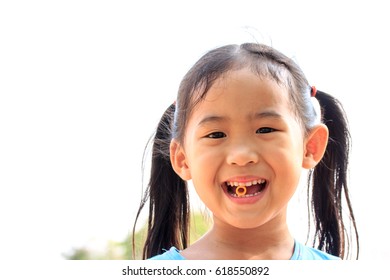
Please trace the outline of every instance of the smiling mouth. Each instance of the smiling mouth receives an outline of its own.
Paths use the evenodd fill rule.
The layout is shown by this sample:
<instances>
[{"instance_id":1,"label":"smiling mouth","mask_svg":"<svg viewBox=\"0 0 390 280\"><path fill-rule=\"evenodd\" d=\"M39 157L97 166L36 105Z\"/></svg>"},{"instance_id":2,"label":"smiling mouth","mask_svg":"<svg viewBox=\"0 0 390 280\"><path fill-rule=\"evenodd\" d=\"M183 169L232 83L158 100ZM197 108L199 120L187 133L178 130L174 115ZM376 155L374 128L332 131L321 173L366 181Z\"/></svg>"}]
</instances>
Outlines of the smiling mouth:
<instances>
[{"instance_id":1,"label":"smiling mouth","mask_svg":"<svg viewBox=\"0 0 390 280\"><path fill-rule=\"evenodd\" d=\"M265 188L267 184L267 181L263 179L259 179L261 180L257 180L250 182L225 182L226 188L227 188L227 192L230 196L238 198L243 198L255 196L260 194Z\"/></svg>"}]
</instances>

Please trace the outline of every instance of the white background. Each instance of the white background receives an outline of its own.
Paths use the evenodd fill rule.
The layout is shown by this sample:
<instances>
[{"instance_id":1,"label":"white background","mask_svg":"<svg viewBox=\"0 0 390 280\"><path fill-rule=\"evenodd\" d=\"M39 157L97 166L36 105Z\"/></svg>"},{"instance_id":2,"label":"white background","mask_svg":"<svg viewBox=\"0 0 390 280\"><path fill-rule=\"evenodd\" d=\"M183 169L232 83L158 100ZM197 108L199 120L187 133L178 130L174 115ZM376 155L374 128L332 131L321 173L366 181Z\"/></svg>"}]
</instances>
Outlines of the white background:
<instances>
[{"instance_id":1,"label":"white background","mask_svg":"<svg viewBox=\"0 0 390 280\"><path fill-rule=\"evenodd\" d=\"M388 244L389 146L388 141L389 51L388 28L390 22L385 1L168 1L1 1L0 10L0 256L8 258L63 259L62 254L78 246L101 246L108 240L122 241L131 229L141 194L141 164L144 147L162 113L173 101L182 76L200 56L210 49L221 45L255 40L273 46L296 60L314 86L339 97L348 113L353 139L350 189L361 240L361 259L390 259L390 248ZM297 201L306 202L303 193Z\"/></svg>"}]
</instances>

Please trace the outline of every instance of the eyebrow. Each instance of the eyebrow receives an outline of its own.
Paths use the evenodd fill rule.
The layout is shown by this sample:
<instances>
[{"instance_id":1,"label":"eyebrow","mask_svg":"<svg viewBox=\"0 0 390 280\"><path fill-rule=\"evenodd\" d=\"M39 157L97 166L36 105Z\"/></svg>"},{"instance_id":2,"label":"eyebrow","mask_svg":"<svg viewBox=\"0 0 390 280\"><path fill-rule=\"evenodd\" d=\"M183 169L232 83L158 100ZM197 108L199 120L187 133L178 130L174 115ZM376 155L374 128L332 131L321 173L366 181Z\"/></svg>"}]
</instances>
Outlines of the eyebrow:
<instances>
[{"instance_id":1,"label":"eyebrow","mask_svg":"<svg viewBox=\"0 0 390 280\"><path fill-rule=\"evenodd\" d=\"M259 112L254 114L252 118L252 115L251 118L256 119L281 119L283 118L282 115L277 112L273 110L269 110L267 111ZM224 121L229 119L228 117L215 115L210 115L205 117L198 122L198 126L201 126L207 123L215 123Z\"/></svg>"},{"instance_id":2,"label":"eyebrow","mask_svg":"<svg viewBox=\"0 0 390 280\"><path fill-rule=\"evenodd\" d=\"M277 119L281 119L283 118L282 115L277 112L273 110L267 110L269 111L265 111L257 113L254 116L255 119L270 118Z\"/></svg>"},{"instance_id":3,"label":"eyebrow","mask_svg":"<svg viewBox=\"0 0 390 280\"><path fill-rule=\"evenodd\" d=\"M221 122L229 118L221 116L214 115L210 115L205 117L198 122L198 126L200 126L204 125L208 123L214 123Z\"/></svg>"}]
</instances>

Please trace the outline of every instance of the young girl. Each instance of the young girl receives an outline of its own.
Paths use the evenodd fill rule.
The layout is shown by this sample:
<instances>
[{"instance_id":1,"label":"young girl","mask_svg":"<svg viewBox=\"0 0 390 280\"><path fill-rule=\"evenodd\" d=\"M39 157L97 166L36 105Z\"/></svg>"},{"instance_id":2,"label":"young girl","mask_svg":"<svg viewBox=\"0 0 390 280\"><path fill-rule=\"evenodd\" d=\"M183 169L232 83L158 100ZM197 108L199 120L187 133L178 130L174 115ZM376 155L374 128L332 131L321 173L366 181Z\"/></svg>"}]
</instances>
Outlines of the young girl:
<instances>
[{"instance_id":1,"label":"young girl","mask_svg":"<svg viewBox=\"0 0 390 280\"><path fill-rule=\"evenodd\" d=\"M310 86L303 73L296 63L275 49L261 44L248 43L239 46L229 45L212 50L203 56L187 73L180 86L176 102L167 109L158 126L153 143L151 175L149 184L139 210L150 200L148 230L143 252L143 259L334 259L345 258L350 239L343 221L346 210L352 224L358 249L358 236L347 187L347 170L349 146L349 133L343 109L335 98ZM314 215L315 230L314 243L317 249L300 244L290 233L286 221L287 205L298 185L302 169L309 169L309 197ZM208 209L212 212L213 222L211 229L198 241L188 246L189 216L188 180L192 180L195 190Z\"/></svg>"}]
</instances>

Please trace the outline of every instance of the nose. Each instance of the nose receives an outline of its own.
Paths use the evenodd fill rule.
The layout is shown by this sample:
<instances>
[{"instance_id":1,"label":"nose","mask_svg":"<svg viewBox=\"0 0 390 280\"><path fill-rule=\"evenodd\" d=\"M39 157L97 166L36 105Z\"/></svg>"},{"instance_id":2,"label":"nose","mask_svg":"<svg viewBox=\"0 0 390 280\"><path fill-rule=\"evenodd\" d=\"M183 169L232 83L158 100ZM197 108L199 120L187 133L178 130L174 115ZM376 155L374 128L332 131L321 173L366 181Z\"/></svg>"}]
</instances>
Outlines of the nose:
<instances>
[{"instance_id":1,"label":"nose","mask_svg":"<svg viewBox=\"0 0 390 280\"><path fill-rule=\"evenodd\" d=\"M235 145L231 145L229 148L227 159L228 164L240 166L244 166L248 164L258 163L259 157L257 150L254 145L255 144L245 143L241 143L237 144L237 142Z\"/></svg>"}]
</instances>

